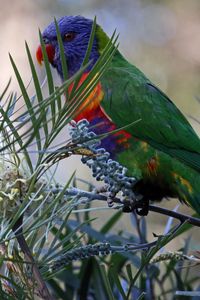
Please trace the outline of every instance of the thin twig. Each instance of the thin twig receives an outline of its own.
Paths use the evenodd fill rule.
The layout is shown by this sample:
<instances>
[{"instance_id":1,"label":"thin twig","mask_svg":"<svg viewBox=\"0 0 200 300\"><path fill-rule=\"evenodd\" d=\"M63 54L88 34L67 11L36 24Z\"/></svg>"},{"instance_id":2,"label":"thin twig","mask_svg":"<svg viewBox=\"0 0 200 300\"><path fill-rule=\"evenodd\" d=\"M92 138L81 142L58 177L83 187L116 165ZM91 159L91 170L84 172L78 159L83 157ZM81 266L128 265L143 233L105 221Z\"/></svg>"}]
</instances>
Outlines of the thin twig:
<instances>
[{"instance_id":1,"label":"thin twig","mask_svg":"<svg viewBox=\"0 0 200 300\"><path fill-rule=\"evenodd\" d=\"M195 226L200 227L200 218L193 217L182 213L177 212L158 206L150 204L149 207L149 211L150 211L168 216L172 217L179 220L181 223L186 222L190 224ZM85 198L84 199L83 203L94 201L94 200L107 201L107 196L102 194L98 194L93 192L89 192L75 188L69 188L71 189L67 189L65 194L69 196L78 196L81 200L81 198ZM123 204L123 201L119 198L116 197L112 199L114 203L121 204ZM53 193L57 193L61 190L57 189L52 190ZM128 200L126 200L126 205L128 202ZM80 200L79 205L81 202ZM131 200L130 203L131 205Z\"/></svg>"},{"instance_id":2,"label":"thin twig","mask_svg":"<svg viewBox=\"0 0 200 300\"><path fill-rule=\"evenodd\" d=\"M177 212L161 207L154 205L149 205L149 211L155 212L158 213L172 217L177 219L181 222L183 223L183 222L187 221L187 223L188 223L195 226L200 227L200 218L193 217L182 213Z\"/></svg>"}]
</instances>

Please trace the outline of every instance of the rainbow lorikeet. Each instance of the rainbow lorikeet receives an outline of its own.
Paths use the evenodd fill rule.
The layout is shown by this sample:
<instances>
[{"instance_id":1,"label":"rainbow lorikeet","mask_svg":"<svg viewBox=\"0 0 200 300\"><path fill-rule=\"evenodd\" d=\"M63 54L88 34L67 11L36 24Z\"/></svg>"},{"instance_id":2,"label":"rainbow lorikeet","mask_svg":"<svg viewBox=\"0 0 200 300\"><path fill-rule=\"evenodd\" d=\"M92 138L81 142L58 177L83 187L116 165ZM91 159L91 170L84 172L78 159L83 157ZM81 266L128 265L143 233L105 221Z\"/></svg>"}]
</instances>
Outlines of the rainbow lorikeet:
<instances>
[{"instance_id":1,"label":"rainbow lorikeet","mask_svg":"<svg viewBox=\"0 0 200 300\"><path fill-rule=\"evenodd\" d=\"M95 127L95 134L101 134L122 127L140 119L141 121L126 129L102 139L102 146L110 153L112 158L128 168L129 174L138 180L133 190L152 201L159 201L165 197L175 197L189 205L200 214L200 139L184 116L169 98L158 88L137 68L126 60L121 53L117 50L106 72L88 99L94 98L83 111L75 119L87 118L91 125L102 124ZM61 34L66 55L69 77L79 70L84 59L92 27L93 21L80 16L64 16L58 22L59 29ZM43 39L45 43L49 61L63 79L61 63L55 25L54 21L43 31ZM99 25L97 25L93 45L90 56L93 66L110 39ZM42 62L42 53L40 45L36 54L38 61ZM92 66L90 66L82 76L81 80L85 79Z\"/></svg>"}]
</instances>

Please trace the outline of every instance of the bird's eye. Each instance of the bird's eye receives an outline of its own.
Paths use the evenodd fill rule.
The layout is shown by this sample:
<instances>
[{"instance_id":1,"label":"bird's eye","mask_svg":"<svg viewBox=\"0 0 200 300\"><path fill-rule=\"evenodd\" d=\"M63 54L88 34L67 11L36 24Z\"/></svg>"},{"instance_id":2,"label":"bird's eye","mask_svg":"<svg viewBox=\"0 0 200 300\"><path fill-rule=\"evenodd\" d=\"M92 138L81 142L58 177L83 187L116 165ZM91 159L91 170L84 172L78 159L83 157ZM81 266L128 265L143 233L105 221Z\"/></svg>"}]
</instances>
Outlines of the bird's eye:
<instances>
[{"instance_id":1,"label":"bird's eye","mask_svg":"<svg viewBox=\"0 0 200 300\"><path fill-rule=\"evenodd\" d=\"M72 41L75 37L75 33L73 32L69 32L65 34L64 39L64 40L68 42Z\"/></svg>"}]
</instances>

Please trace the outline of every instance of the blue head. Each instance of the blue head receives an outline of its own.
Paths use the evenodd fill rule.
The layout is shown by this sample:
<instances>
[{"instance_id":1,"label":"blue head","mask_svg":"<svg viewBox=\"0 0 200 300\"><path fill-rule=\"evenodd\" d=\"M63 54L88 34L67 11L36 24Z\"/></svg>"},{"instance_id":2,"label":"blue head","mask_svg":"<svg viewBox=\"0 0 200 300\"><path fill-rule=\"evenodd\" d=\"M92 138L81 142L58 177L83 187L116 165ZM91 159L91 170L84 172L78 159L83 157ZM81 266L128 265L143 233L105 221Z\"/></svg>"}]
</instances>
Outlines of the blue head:
<instances>
[{"instance_id":1,"label":"blue head","mask_svg":"<svg viewBox=\"0 0 200 300\"><path fill-rule=\"evenodd\" d=\"M84 59L88 44L92 27L93 21L85 18L81 16L65 16L58 20L58 24L60 32L63 42L64 50L67 60L68 70L69 76L71 76L80 69L82 63ZM61 78L63 78L62 69L58 44L57 39L55 23L53 21L44 31L42 35L45 43L49 48L49 54L47 49L48 56L52 66L56 68ZM90 57L92 61L90 68L94 65L99 56L98 47L96 38L95 37L93 44ZM38 58L38 53L37 55L38 60L42 60L42 57Z\"/></svg>"}]
</instances>

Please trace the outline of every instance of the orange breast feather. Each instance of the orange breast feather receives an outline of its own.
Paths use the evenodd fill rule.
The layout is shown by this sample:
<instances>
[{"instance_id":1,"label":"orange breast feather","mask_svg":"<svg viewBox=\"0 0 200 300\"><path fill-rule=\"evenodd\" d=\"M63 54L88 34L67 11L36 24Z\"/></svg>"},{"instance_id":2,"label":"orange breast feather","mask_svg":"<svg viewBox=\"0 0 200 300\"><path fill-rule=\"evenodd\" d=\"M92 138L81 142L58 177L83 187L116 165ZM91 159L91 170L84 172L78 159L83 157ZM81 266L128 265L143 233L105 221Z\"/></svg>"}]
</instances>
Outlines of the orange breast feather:
<instances>
[{"instance_id":1,"label":"orange breast feather","mask_svg":"<svg viewBox=\"0 0 200 300\"><path fill-rule=\"evenodd\" d=\"M77 110L77 111L74 118L75 121L78 121L85 118L89 121L94 118L94 113L99 106L99 105L102 100L104 95L101 85L100 81L94 88L87 98L84 101ZM82 84L87 77L89 73L84 73L81 78L79 82L78 87ZM69 90L69 95L71 92L73 88L74 84L74 83L72 83L69 87L68 92Z\"/></svg>"}]
</instances>

